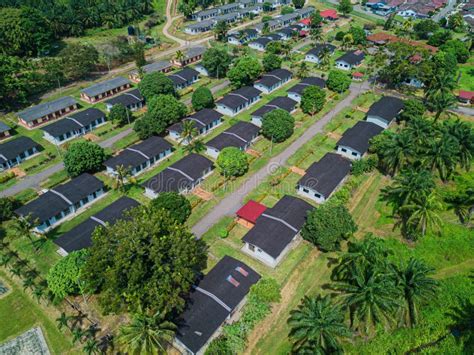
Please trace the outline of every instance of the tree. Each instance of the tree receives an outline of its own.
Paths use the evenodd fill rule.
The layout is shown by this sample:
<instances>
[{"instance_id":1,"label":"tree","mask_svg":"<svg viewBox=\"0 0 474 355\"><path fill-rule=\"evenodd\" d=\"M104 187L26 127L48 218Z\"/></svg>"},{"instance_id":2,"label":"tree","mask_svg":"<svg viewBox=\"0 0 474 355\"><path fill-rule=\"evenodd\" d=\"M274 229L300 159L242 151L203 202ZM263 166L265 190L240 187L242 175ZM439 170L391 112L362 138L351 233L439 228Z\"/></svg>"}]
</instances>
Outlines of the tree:
<instances>
[{"instance_id":1,"label":"tree","mask_svg":"<svg viewBox=\"0 0 474 355\"><path fill-rule=\"evenodd\" d=\"M221 174L225 177L235 177L244 175L248 171L249 165L246 153L235 147L225 147L219 154L217 160L217 165L219 168Z\"/></svg>"},{"instance_id":2,"label":"tree","mask_svg":"<svg viewBox=\"0 0 474 355\"><path fill-rule=\"evenodd\" d=\"M83 349L84 353L88 355L98 354L102 352L100 351L99 347L99 343L94 339L87 339L85 345L84 343Z\"/></svg>"},{"instance_id":3,"label":"tree","mask_svg":"<svg viewBox=\"0 0 474 355\"><path fill-rule=\"evenodd\" d=\"M331 70L329 73L328 78L326 84L329 89L333 91L341 93L347 90L351 84L351 80L347 74L341 71L337 70Z\"/></svg>"},{"instance_id":4,"label":"tree","mask_svg":"<svg viewBox=\"0 0 474 355\"><path fill-rule=\"evenodd\" d=\"M469 171L471 166L472 159L474 154L474 131L471 126L468 122L461 121L459 120L451 120L443 122L442 130L444 130L444 134L453 137L457 141L458 153L458 161L461 167L465 169L465 171Z\"/></svg>"},{"instance_id":5,"label":"tree","mask_svg":"<svg viewBox=\"0 0 474 355\"><path fill-rule=\"evenodd\" d=\"M225 77L230 66L231 62L231 58L226 49L217 47L212 47L205 52L202 60L202 64L206 69L211 77L221 78Z\"/></svg>"},{"instance_id":6,"label":"tree","mask_svg":"<svg viewBox=\"0 0 474 355\"><path fill-rule=\"evenodd\" d=\"M297 78L301 79L306 78L309 74L309 70L308 66L305 61L302 61L299 66L296 74Z\"/></svg>"},{"instance_id":7,"label":"tree","mask_svg":"<svg viewBox=\"0 0 474 355\"><path fill-rule=\"evenodd\" d=\"M236 64L229 70L227 76L230 81L234 87L239 88L248 85L252 85L255 80L259 77L262 72L262 67L260 63L257 58L250 56L244 56L237 60Z\"/></svg>"},{"instance_id":8,"label":"tree","mask_svg":"<svg viewBox=\"0 0 474 355\"><path fill-rule=\"evenodd\" d=\"M330 64L331 53L330 49L326 46L325 46L320 53L320 58L319 56L320 62L320 64L319 62L321 68L329 68Z\"/></svg>"},{"instance_id":9,"label":"tree","mask_svg":"<svg viewBox=\"0 0 474 355\"><path fill-rule=\"evenodd\" d=\"M405 167L411 160L415 153L411 136L406 132L402 132L399 134L394 134L392 135L388 134L382 137L386 137L386 141L380 150L379 159L386 171L390 173L393 176L401 169Z\"/></svg>"},{"instance_id":10,"label":"tree","mask_svg":"<svg viewBox=\"0 0 474 355\"><path fill-rule=\"evenodd\" d=\"M356 232L357 227L346 207L340 204L324 204L312 210L308 213L306 221L301 231L301 234L303 238L311 242L324 252L338 250L341 242Z\"/></svg>"},{"instance_id":11,"label":"tree","mask_svg":"<svg viewBox=\"0 0 474 355\"><path fill-rule=\"evenodd\" d=\"M82 277L82 269L86 262L88 255L86 248L79 251L74 251L70 253L65 257L59 261L48 271L47 278L48 288L57 298L62 299L68 295L72 295L84 292L84 280Z\"/></svg>"},{"instance_id":12,"label":"tree","mask_svg":"<svg viewBox=\"0 0 474 355\"><path fill-rule=\"evenodd\" d=\"M293 7L289 6L282 6L280 10L280 14L283 15L289 14L294 12L295 11Z\"/></svg>"},{"instance_id":13,"label":"tree","mask_svg":"<svg viewBox=\"0 0 474 355\"><path fill-rule=\"evenodd\" d=\"M413 27L414 32L417 38L420 39L427 40L430 36L432 34L438 31L440 28L438 23L430 19L425 19L427 20L421 20L415 23Z\"/></svg>"},{"instance_id":14,"label":"tree","mask_svg":"<svg viewBox=\"0 0 474 355\"><path fill-rule=\"evenodd\" d=\"M457 12L459 13L452 14L448 19L448 27L451 29L456 32L462 32L465 26L465 22L462 13Z\"/></svg>"},{"instance_id":15,"label":"tree","mask_svg":"<svg viewBox=\"0 0 474 355\"><path fill-rule=\"evenodd\" d=\"M310 36L311 40L317 43L317 42L321 42L325 39L324 38L321 26L320 28L319 26L316 27L311 27L310 30Z\"/></svg>"},{"instance_id":16,"label":"tree","mask_svg":"<svg viewBox=\"0 0 474 355\"><path fill-rule=\"evenodd\" d=\"M459 160L460 150L459 142L452 136L448 134L443 134L443 135L428 142L424 155L423 164L429 169L433 171L437 171L441 179L445 182L451 177Z\"/></svg>"},{"instance_id":17,"label":"tree","mask_svg":"<svg viewBox=\"0 0 474 355\"><path fill-rule=\"evenodd\" d=\"M113 105L111 109L108 117L110 121L119 126L123 126L130 122L130 119L133 117L131 111L122 104L120 103L116 103L118 104Z\"/></svg>"},{"instance_id":18,"label":"tree","mask_svg":"<svg viewBox=\"0 0 474 355\"><path fill-rule=\"evenodd\" d=\"M60 317L56 318L57 326L59 330L61 330L65 327L68 327L68 323L71 319L72 318L65 313L66 312L61 312L61 313Z\"/></svg>"},{"instance_id":19,"label":"tree","mask_svg":"<svg viewBox=\"0 0 474 355\"><path fill-rule=\"evenodd\" d=\"M262 125L262 133L265 137L273 142L279 143L284 141L290 137L293 134L295 122L293 117L286 111L282 109L276 109L267 113L263 116Z\"/></svg>"},{"instance_id":20,"label":"tree","mask_svg":"<svg viewBox=\"0 0 474 355\"><path fill-rule=\"evenodd\" d=\"M124 353L133 354L166 354L167 344L171 344L177 327L171 322L166 320L165 316L158 312L151 316L142 313L138 313L134 315L130 324L121 327L118 339L119 346Z\"/></svg>"},{"instance_id":21,"label":"tree","mask_svg":"<svg viewBox=\"0 0 474 355\"><path fill-rule=\"evenodd\" d=\"M226 38L229 28L228 24L224 21L218 21L214 28L213 29L214 35L216 40L220 41L224 41Z\"/></svg>"},{"instance_id":22,"label":"tree","mask_svg":"<svg viewBox=\"0 0 474 355\"><path fill-rule=\"evenodd\" d=\"M264 55L262 63L263 65L264 70L267 72L277 69L281 68L282 60L278 55L271 53L269 53Z\"/></svg>"},{"instance_id":23,"label":"tree","mask_svg":"<svg viewBox=\"0 0 474 355\"><path fill-rule=\"evenodd\" d=\"M140 92L144 97L147 101L159 95L169 95L176 96L176 93L173 82L169 77L160 72L152 72L154 73L145 74L138 85Z\"/></svg>"},{"instance_id":24,"label":"tree","mask_svg":"<svg viewBox=\"0 0 474 355\"><path fill-rule=\"evenodd\" d=\"M326 101L326 92L318 86L309 86L304 89L302 93L301 102L300 106L303 112L312 116L322 110Z\"/></svg>"},{"instance_id":25,"label":"tree","mask_svg":"<svg viewBox=\"0 0 474 355\"><path fill-rule=\"evenodd\" d=\"M340 0L338 6L337 5L337 10L345 16L346 16L353 11L353 7L350 1L351 0Z\"/></svg>"},{"instance_id":26,"label":"tree","mask_svg":"<svg viewBox=\"0 0 474 355\"><path fill-rule=\"evenodd\" d=\"M351 33L346 33L348 34L345 34L342 40L342 49L343 49L347 50L351 48L354 43L354 39Z\"/></svg>"},{"instance_id":27,"label":"tree","mask_svg":"<svg viewBox=\"0 0 474 355\"><path fill-rule=\"evenodd\" d=\"M157 197L151 201L150 205L152 209L163 209L169 212L170 216L179 223L184 224L191 214L192 210L191 205L189 201L186 197L182 195L172 191L173 192L163 192Z\"/></svg>"},{"instance_id":28,"label":"tree","mask_svg":"<svg viewBox=\"0 0 474 355\"><path fill-rule=\"evenodd\" d=\"M459 39L455 39L453 40L449 40L440 47L441 51L453 53L456 57L458 63L466 63L469 58L470 53L468 48L465 43L459 40Z\"/></svg>"},{"instance_id":29,"label":"tree","mask_svg":"<svg viewBox=\"0 0 474 355\"><path fill-rule=\"evenodd\" d=\"M292 0L292 3L296 9L300 9L303 8L304 4L305 4L305 0Z\"/></svg>"},{"instance_id":30,"label":"tree","mask_svg":"<svg viewBox=\"0 0 474 355\"><path fill-rule=\"evenodd\" d=\"M402 111L399 116L399 120L402 121L409 122L413 120L422 118L426 110L425 106L424 105L420 100L414 99L409 99L404 102L404 107Z\"/></svg>"},{"instance_id":31,"label":"tree","mask_svg":"<svg viewBox=\"0 0 474 355\"><path fill-rule=\"evenodd\" d=\"M352 35L352 39L353 39L352 43L355 45L365 45L366 43L366 34L363 28L358 26L351 26L348 32L349 33Z\"/></svg>"},{"instance_id":32,"label":"tree","mask_svg":"<svg viewBox=\"0 0 474 355\"><path fill-rule=\"evenodd\" d=\"M402 310L403 323L411 327L416 326L418 319L418 308L421 303L429 300L435 296L439 282L428 276L434 272L434 269L428 266L423 262L412 257L409 260L407 264L397 265L394 268L396 286L400 288L401 292L401 296L404 303Z\"/></svg>"},{"instance_id":33,"label":"tree","mask_svg":"<svg viewBox=\"0 0 474 355\"><path fill-rule=\"evenodd\" d=\"M201 110L205 108L211 108L215 107L214 100L212 93L210 89L204 86L201 86L194 91L192 95L192 101L191 99L193 110L197 111Z\"/></svg>"},{"instance_id":34,"label":"tree","mask_svg":"<svg viewBox=\"0 0 474 355\"><path fill-rule=\"evenodd\" d=\"M95 47L88 44L70 43L65 48L60 51L59 55L62 64L64 75L68 80L76 80L85 78L93 72L99 59L99 55Z\"/></svg>"},{"instance_id":35,"label":"tree","mask_svg":"<svg viewBox=\"0 0 474 355\"><path fill-rule=\"evenodd\" d=\"M411 204L408 204L402 207L402 211L407 213L408 217L407 221L408 233L421 233L421 236L425 236L426 232L430 230L438 232L443 224L443 222L438 212L442 210L442 204L438 197L434 192L427 196L421 196L413 200Z\"/></svg>"},{"instance_id":36,"label":"tree","mask_svg":"<svg viewBox=\"0 0 474 355\"><path fill-rule=\"evenodd\" d=\"M136 42L133 46L134 58L135 64L137 68L140 68L146 65L145 52L144 44L140 42Z\"/></svg>"},{"instance_id":37,"label":"tree","mask_svg":"<svg viewBox=\"0 0 474 355\"><path fill-rule=\"evenodd\" d=\"M105 161L106 157L104 149L97 144L87 141L78 141L80 142L75 142L70 145L64 156L64 161L65 169L69 176L74 177L86 172L95 172L101 170L103 162Z\"/></svg>"},{"instance_id":38,"label":"tree","mask_svg":"<svg viewBox=\"0 0 474 355\"><path fill-rule=\"evenodd\" d=\"M114 188L123 192L125 191L125 186L127 181L130 182L135 182L135 180L133 177L130 167L126 167L123 165L117 165L114 170L116 172L114 184Z\"/></svg>"},{"instance_id":39,"label":"tree","mask_svg":"<svg viewBox=\"0 0 474 355\"><path fill-rule=\"evenodd\" d=\"M0 197L0 223L8 220L13 217L13 212L15 208L15 202L12 198L6 197Z\"/></svg>"},{"instance_id":40,"label":"tree","mask_svg":"<svg viewBox=\"0 0 474 355\"><path fill-rule=\"evenodd\" d=\"M310 16L310 27L312 28L321 26L321 24L323 21L323 19L318 9L316 9Z\"/></svg>"},{"instance_id":41,"label":"tree","mask_svg":"<svg viewBox=\"0 0 474 355\"><path fill-rule=\"evenodd\" d=\"M429 86L426 87L425 94L425 102L427 107L430 111L435 112L435 121L437 121L443 113L455 104L456 100L452 92L452 89L454 84L453 79L451 75L447 73L442 73L439 75L434 75L431 81Z\"/></svg>"},{"instance_id":42,"label":"tree","mask_svg":"<svg viewBox=\"0 0 474 355\"><path fill-rule=\"evenodd\" d=\"M130 211L127 219L121 220L109 227L96 230L93 234L89 257L84 269L84 274L92 289L99 291L99 302L106 313L127 310L138 313L141 308L152 312L177 313L182 311L190 290L205 267L207 261L206 244L201 240L196 239L185 226L176 226L176 222L166 211L141 206Z\"/></svg>"},{"instance_id":43,"label":"tree","mask_svg":"<svg viewBox=\"0 0 474 355\"><path fill-rule=\"evenodd\" d=\"M329 295L324 296L319 295L312 297L305 296L298 307L290 312L290 316L287 322L290 328L289 338L293 341L292 352L296 354L310 353L313 354L329 354L342 352L340 341L345 338L349 338L351 334L344 321L344 314L339 306L333 304Z\"/></svg>"},{"instance_id":44,"label":"tree","mask_svg":"<svg viewBox=\"0 0 474 355\"><path fill-rule=\"evenodd\" d=\"M451 31L441 29L432 34L429 38L427 42L427 44L437 47L439 47L449 40L453 39L452 38L452 34Z\"/></svg>"}]
</instances>

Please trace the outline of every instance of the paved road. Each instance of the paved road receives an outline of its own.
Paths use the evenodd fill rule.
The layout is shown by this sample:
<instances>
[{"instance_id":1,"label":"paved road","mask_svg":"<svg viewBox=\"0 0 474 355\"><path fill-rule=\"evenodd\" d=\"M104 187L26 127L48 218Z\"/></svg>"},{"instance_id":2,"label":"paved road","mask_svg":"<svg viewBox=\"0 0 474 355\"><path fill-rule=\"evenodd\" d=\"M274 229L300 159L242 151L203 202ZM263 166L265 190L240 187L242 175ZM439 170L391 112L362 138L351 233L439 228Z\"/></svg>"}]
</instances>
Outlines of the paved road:
<instances>
[{"instance_id":1,"label":"paved road","mask_svg":"<svg viewBox=\"0 0 474 355\"><path fill-rule=\"evenodd\" d=\"M437 13L436 14L432 16L432 20L439 22L443 17L444 18L451 13L456 5L457 1L455 0L448 0L448 4Z\"/></svg>"},{"instance_id":2,"label":"paved road","mask_svg":"<svg viewBox=\"0 0 474 355\"><path fill-rule=\"evenodd\" d=\"M367 83L352 85L350 94L328 113L310 127L286 149L275 157L271 158L267 165L251 176L238 188L227 196L220 202L205 216L196 224L192 228L193 233L199 238L224 216L233 216L238 209L242 206L244 198L257 187L281 166L285 166L288 159L295 154L297 150L310 140L317 134L322 132L327 123L338 114L341 110L350 105L352 100L362 93L370 89Z\"/></svg>"},{"instance_id":3,"label":"paved road","mask_svg":"<svg viewBox=\"0 0 474 355\"><path fill-rule=\"evenodd\" d=\"M171 10L173 4L173 0L169 0L167 1L166 12L166 17L167 21L163 28L163 34L168 38L180 44L181 45L185 45L186 41L180 38L176 37L169 33L169 29L171 26L173 21L182 16L180 16L172 17Z\"/></svg>"}]
</instances>

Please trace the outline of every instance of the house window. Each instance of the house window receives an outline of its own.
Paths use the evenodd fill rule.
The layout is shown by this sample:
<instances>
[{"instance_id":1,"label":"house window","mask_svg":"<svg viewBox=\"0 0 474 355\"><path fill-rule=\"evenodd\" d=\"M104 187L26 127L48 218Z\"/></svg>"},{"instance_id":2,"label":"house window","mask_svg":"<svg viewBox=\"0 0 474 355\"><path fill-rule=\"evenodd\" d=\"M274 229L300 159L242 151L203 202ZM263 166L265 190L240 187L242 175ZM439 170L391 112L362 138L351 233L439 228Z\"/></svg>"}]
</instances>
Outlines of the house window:
<instances>
[{"instance_id":1,"label":"house window","mask_svg":"<svg viewBox=\"0 0 474 355\"><path fill-rule=\"evenodd\" d=\"M303 188L303 190L305 193L309 193L309 190L307 188Z\"/></svg>"},{"instance_id":2,"label":"house window","mask_svg":"<svg viewBox=\"0 0 474 355\"><path fill-rule=\"evenodd\" d=\"M251 244L248 244L248 247L250 251L255 252L255 246Z\"/></svg>"},{"instance_id":3,"label":"house window","mask_svg":"<svg viewBox=\"0 0 474 355\"><path fill-rule=\"evenodd\" d=\"M353 155L351 156L357 156L357 153L355 152L350 153Z\"/></svg>"},{"instance_id":4,"label":"house window","mask_svg":"<svg viewBox=\"0 0 474 355\"><path fill-rule=\"evenodd\" d=\"M317 198L321 198L321 195L317 193L316 193L313 195Z\"/></svg>"},{"instance_id":5,"label":"house window","mask_svg":"<svg viewBox=\"0 0 474 355\"><path fill-rule=\"evenodd\" d=\"M345 148L341 148L342 153L343 152L347 152L347 149Z\"/></svg>"}]
</instances>

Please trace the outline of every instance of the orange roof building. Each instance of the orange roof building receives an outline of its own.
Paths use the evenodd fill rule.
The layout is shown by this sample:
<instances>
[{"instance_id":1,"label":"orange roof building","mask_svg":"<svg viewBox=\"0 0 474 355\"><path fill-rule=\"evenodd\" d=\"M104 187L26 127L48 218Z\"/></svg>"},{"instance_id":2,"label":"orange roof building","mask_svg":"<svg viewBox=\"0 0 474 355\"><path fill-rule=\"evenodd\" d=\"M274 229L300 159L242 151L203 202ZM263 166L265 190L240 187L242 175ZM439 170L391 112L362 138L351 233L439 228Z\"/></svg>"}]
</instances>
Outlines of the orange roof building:
<instances>
[{"instance_id":1,"label":"orange roof building","mask_svg":"<svg viewBox=\"0 0 474 355\"><path fill-rule=\"evenodd\" d=\"M372 43L380 45L384 45L388 43L393 43L397 42L404 43L417 47L421 47L428 50L432 53L436 53L439 49L435 47L421 42L401 38L391 34L383 32L380 32L367 36L367 40Z\"/></svg>"}]
</instances>

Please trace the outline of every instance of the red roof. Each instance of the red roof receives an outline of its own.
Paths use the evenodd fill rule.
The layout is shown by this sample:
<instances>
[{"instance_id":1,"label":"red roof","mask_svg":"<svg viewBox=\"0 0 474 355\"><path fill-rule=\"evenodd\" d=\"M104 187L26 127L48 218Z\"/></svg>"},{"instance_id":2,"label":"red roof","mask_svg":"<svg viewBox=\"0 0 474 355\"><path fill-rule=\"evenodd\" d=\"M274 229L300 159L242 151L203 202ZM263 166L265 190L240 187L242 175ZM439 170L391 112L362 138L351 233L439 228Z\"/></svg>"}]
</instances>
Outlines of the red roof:
<instances>
[{"instance_id":1,"label":"red roof","mask_svg":"<svg viewBox=\"0 0 474 355\"><path fill-rule=\"evenodd\" d=\"M359 72L355 72L351 75L354 77L359 78L363 77L363 73Z\"/></svg>"},{"instance_id":2,"label":"red roof","mask_svg":"<svg viewBox=\"0 0 474 355\"><path fill-rule=\"evenodd\" d=\"M310 25L311 21L311 20L310 18L306 18L299 21L299 22L305 25Z\"/></svg>"},{"instance_id":3,"label":"red roof","mask_svg":"<svg viewBox=\"0 0 474 355\"><path fill-rule=\"evenodd\" d=\"M337 11L333 9L328 9L320 12L320 15L324 18L326 18L337 19L338 17Z\"/></svg>"},{"instance_id":4,"label":"red roof","mask_svg":"<svg viewBox=\"0 0 474 355\"><path fill-rule=\"evenodd\" d=\"M267 207L263 205L252 200L250 200L236 212L237 216L250 222L255 223L258 217L265 211Z\"/></svg>"},{"instance_id":5,"label":"red roof","mask_svg":"<svg viewBox=\"0 0 474 355\"><path fill-rule=\"evenodd\" d=\"M460 90L459 93L459 98L467 100L472 100L474 97L474 92L472 91L468 91Z\"/></svg>"}]
</instances>

